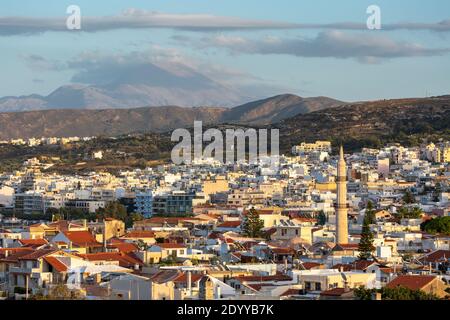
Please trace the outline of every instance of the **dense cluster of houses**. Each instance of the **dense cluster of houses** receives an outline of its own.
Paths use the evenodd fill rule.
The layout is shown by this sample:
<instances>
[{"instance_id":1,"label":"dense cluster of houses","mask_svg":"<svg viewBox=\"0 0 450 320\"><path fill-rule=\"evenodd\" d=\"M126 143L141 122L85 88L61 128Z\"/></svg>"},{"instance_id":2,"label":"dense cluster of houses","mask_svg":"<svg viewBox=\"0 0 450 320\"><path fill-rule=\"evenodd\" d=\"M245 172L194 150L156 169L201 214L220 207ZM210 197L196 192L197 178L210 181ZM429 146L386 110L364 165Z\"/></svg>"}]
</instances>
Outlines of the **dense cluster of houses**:
<instances>
[{"instance_id":1,"label":"dense cluster of houses","mask_svg":"<svg viewBox=\"0 0 450 320\"><path fill-rule=\"evenodd\" d=\"M322 141L316 144L302 144L295 149L295 157L281 156L277 168L244 163L225 165L208 158L188 165L164 165L143 170L125 171L117 175L93 172L85 175L68 176L45 173L42 163L34 159L24 164L23 170L0 175L0 202L3 214L0 226L0 297L21 299L51 292L52 288L62 285L88 299L156 300L251 299L355 299L355 289L363 287L369 289L406 287L444 298L449 295L450 271L450 234L429 234L421 228L422 222L438 217L448 217L450 212L449 187L450 170L444 143L408 148L393 144L380 149L364 149L358 153L344 155L347 165L348 239L343 243L336 242L336 221L337 157L331 153L331 146ZM30 215L44 213L49 209L76 208L91 213L105 206L110 202L120 202L130 213L139 213L142 217L129 226L117 219L75 220L60 217L51 221L34 221L16 218L15 214ZM375 220L370 226L373 236L373 250L369 259L361 259L359 248L362 226L369 200L373 204ZM261 223L260 235L252 236L246 233L245 224L250 214L256 213ZM405 208L420 208L420 216L413 218L398 215Z\"/></svg>"}]
</instances>

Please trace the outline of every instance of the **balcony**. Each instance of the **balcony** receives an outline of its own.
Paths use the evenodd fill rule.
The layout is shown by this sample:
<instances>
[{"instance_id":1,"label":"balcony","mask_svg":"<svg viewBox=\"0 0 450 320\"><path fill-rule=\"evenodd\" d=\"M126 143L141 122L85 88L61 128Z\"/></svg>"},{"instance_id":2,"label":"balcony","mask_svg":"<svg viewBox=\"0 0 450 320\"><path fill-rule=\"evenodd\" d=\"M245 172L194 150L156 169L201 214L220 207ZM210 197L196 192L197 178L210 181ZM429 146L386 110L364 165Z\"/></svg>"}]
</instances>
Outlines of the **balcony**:
<instances>
[{"instance_id":1,"label":"balcony","mask_svg":"<svg viewBox=\"0 0 450 320\"><path fill-rule=\"evenodd\" d=\"M12 273L29 274L34 274L41 273L41 270L38 268L30 268L14 267L10 267L9 272Z\"/></svg>"}]
</instances>

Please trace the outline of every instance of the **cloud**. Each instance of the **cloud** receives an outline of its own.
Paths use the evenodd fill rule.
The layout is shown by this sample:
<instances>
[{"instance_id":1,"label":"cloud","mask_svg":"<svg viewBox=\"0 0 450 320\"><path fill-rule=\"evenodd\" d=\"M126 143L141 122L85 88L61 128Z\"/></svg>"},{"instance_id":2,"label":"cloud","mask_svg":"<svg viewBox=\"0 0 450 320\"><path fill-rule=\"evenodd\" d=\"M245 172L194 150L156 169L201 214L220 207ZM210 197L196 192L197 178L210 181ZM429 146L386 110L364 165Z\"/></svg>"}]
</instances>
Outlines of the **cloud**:
<instances>
[{"instance_id":1,"label":"cloud","mask_svg":"<svg viewBox=\"0 0 450 320\"><path fill-rule=\"evenodd\" d=\"M64 64L57 60L50 60L42 56L35 54L30 54L28 55L21 55L21 57L25 62L32 70L41 71L56 71L64 69Z\"/></svg>"},{"instance_id":2,"label":"cloud","mask_svg":"<svg viewBox=\"0 0 450 320\"><path fill-rule=\"evenodd\" d=\"M362 62L369 63L373 63L378 61L378 59L389 58L414 57L425 56L434 56L446 54L450 52L450 48L426 48L418 44L393 40L389 37L377 35L370 35L366 33L350 34L335 30L321 32L314 38L291 38L269 37L262 39L252 39L235 36L223 35L202 38L195 44L200 48L225 48L234 54L244 53L247 54L260 54L264 55L275 54L283 54L301 57L332 58L338 58L342 59L355 58Z\"/></svg>"},{"instance_id":3,"label":"cloud","mask_svg":"<svg viewBox=\"0 0 450 320\"><path fill-rule=\"evenodd\" d=\"M168 28L195 31L256 30L271 29L322 29L345 30L367 30L366 24L348 22L324 24L306 24L281 22L266 20L244 19L236 17L218 16L209 14L171 14L130 8L120 14L113 16L94 17L84 16L81 10L81 31L88 32L93 32L124 29ZM68 16L63 16L55 18L17 17L5 17L0 17L0 35L10 35L33 34L51 31L60 32L69 31L66 27L66 20ZM381 27L385 30L427 30L441 32L450 32L450 19L435 23L421 23L411 22L391 24L385 24Z\"/></svg>"},{"instance_id":4,"label":"cloud","mask_svg":"<svg viewBox=\"0 0 450 320\"><path fill-rule=\"evenodd\" d=\"M81 31L91 32L124 29L170 28L197 31L231 30L262 29L287 29L296 28L298 24L271 21L267 20L261 20L243 19L235 17L230 17L218 16L207 14L171 14L135 9L126 9L122 14L114 16L96 17L89 17L81 15ZM69 31L66 27L66 21L67 17L53 18L13 17L0 17L0 35L11 35L40 33L48 31Z\"/></svg>"}]
</instances>

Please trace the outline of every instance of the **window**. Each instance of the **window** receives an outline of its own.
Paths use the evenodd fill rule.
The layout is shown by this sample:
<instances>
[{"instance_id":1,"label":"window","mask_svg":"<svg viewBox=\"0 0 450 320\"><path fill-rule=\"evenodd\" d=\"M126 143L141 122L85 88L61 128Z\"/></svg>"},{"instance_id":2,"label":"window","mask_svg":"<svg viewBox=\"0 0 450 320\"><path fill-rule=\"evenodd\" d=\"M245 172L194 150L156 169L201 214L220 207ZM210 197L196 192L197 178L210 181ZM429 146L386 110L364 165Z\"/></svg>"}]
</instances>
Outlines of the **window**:
<instances>
[{"instance_id":1,"label":"window","mask_svg":"<svg viewBox=\"0 0 450 320\"><path fill-rule=\"evenodd\" d=\"M321 283L315 283L315 290L317 291L321 291Z\"/></svg>"},{"instance_id":2,"label":"window","mask_svg":"<svg viewBox=\"0 0 450 320\"><path fill-rule=\"evenodd\" d=\"M305 289L307 290L311 290L311 283L309 282L305 282Z\"/></svg>"}]
</instances>

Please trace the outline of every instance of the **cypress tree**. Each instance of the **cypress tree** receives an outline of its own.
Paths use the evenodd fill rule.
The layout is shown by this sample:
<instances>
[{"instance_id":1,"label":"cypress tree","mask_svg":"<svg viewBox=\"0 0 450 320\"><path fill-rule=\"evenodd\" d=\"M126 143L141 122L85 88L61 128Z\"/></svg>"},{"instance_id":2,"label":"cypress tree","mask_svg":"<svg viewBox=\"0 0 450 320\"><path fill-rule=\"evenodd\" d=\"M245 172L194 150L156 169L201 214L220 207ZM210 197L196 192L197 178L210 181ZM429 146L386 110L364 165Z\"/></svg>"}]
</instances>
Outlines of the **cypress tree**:
<instances>
[{"instance_id":1,"label":"cypress tree","mask_svg":"<svg viewBox=\"0 0 450 320\"><path fill-rule=\"evenodd\" d=\"M359 257L362 260L368 260L372 255L373 250L374 250L373 242L374 238L373 234L370 229L370 222L368 216L366 215L363 223L361 237L360 241L358 245Z\"/></svg>"},{"instance_id":2,"label":"cypress tree","mask_svg":"<svg viewBox=\"0 0 450 320\"><path fill-rule=\"evenodd\" d=\"M249 212L244 219L243 226L242 225L243 234L249 237L261 237L262 233L262 231L261 231L264 227L264 221L259 218L259 214L257 212L253 207Z\"/></svg>"}]
</instances>

